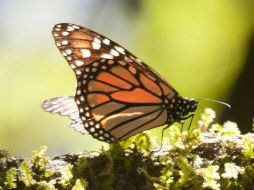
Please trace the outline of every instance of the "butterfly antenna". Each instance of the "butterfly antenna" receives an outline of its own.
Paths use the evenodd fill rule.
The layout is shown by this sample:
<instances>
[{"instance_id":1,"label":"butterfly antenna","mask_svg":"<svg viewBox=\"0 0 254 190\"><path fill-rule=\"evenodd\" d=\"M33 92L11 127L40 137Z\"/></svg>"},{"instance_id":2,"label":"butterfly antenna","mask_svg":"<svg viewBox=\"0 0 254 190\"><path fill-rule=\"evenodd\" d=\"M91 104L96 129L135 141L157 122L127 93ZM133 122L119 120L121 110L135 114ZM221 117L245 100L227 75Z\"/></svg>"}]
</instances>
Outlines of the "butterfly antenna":
<instances>
[{"instance_id":1,"label":"butterfly antenna","mask_svg":"<svg viewBox=\"0 0 254 190\"><path fill-rule=\"evenodd\" d=\"M229 108L230 109L231 109L231 105L227 103L220 101L212 99L204 98L197 98L197 100L201 100L202 101L203 100L213 102L224 105L225 106Z\"/></svg>"}]
</instances>

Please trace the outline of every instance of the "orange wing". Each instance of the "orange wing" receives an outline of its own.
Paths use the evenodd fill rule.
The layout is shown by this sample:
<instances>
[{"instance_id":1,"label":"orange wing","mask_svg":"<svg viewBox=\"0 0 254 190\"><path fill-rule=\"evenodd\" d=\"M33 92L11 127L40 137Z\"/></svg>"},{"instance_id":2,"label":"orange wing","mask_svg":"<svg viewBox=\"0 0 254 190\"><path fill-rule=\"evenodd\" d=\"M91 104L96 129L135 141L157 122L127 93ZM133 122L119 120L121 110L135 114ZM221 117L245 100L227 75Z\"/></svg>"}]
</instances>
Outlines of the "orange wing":
<instances>
[{"instance_id":1,"label":"orange wing","mask_svg":"<svg viewBox=\"0 0 254 190\"><path fill-rule=\"evenodd\" d=\"M57 46L74 71L78 82L75 98L76 103L78 107L80 119L82 120L84 128L94 137L102 141L111 142L117 140L121 140L138 133L164 124L168 122L168 111L164 104L177 95L177 92L160 76L148 66L119 45L103 36L95 32L77 25L64 23L66 24L57 24L53 29L53 34Z\"/></svg>"}]
</instances>

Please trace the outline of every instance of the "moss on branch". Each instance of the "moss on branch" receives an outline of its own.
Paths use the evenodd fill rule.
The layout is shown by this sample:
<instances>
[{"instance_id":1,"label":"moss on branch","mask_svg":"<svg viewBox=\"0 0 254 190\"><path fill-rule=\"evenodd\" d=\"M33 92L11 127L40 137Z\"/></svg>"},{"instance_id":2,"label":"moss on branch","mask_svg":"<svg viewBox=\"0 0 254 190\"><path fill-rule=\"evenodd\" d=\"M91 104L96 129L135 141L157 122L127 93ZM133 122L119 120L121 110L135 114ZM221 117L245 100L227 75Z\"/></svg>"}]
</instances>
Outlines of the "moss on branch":
<instances>
[{"instance_id":1,"label":"moss on branch","mask_svg":"<svg viewBox=\"0 0 254 190\"><path fill-rule=\"evenodd\" d=\"M212 110L206 109L201 118L197 127L181 133L178 127L172 125L169 129L169 133L163 139L162 147L152 138L147 133L143 133L130 138L128 140L112 144L108 150L104 149L98 152L91 152L76 154L68 154L51 158L46 155L47 147L44 146L33 152L32 158L28 159L12 156L5 150L0 150L0 190L16 189L23 190L52 190L56 189L77 190L116 190L151 190L156 189L160 190L173 189L213 189L217 190L222 189L228 190L235 189L244 189L249 190L254 189L254 134L252 133L241 135L235 123L227 122L222 125L216 124L210 125L216 115Z\"/></svg>"}]
</instances>

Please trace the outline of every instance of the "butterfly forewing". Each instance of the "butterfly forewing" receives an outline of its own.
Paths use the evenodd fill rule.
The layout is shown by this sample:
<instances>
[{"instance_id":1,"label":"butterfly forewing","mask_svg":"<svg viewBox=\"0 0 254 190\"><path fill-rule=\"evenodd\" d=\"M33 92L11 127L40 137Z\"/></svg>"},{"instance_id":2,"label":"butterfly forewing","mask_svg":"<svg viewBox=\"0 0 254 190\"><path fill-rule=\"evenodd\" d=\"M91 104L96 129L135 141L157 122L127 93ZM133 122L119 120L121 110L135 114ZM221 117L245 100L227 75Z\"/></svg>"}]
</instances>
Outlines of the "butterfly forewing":
<instances>
[{"instance_id":1,"label":"butterfly forewing","mask_svg":"<svg viewBox=\"0 0 254 190\"><path fill-rule=\"evenodd\" d=\"M96 61L100 62L101 61L108 60L117 61L119 65L127 65L129 70L133 73L138 71L143 73L150 79L157 82L161 82L159 86L163 86L165 92L175 91L159 74L128 51L116 43L101 35L91 30L82 27L77 25L66 23L62 23L54 26L52 33L55 39L57 46L70 65L74 70L77 76L81 75L84 70L85 66L95 62Z\"/></svg>"},{"instance_id":2,"label":"butterfly forewing","mask_svg":"<svg viewBox=\"0 0 254 190\"><path fill-rule=\"evenodd\" d=\"M182 100L186 101L180 97L176 91L159 75L148 66L129 52L119 45L105 37L91 30L72 24L63 23L55 25L52 32L57 46L76 74L77 84L75 99L78 108L79 118L82 122L84 129L89 132L92 136L102 141L111 142L117 140L121 140L138 133L161 125L175 121L180 120L181 115L188 113L190 111L185 109L186 105L180 106ZM79 125L76 129L80 131L80 122L73 126ZM172 108L178 106L179 108Z\"/></svg>"}]
</instances>

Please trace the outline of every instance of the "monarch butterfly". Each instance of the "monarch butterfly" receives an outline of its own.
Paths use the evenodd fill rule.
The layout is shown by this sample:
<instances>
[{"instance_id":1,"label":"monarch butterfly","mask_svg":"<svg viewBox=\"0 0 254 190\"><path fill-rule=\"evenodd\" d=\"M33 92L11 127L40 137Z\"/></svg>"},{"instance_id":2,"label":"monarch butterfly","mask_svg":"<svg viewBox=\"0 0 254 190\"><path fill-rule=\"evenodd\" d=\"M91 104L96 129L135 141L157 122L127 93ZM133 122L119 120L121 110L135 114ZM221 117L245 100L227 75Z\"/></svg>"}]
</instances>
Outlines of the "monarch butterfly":
<instances>
[{"instance_id":1,"label":"monarch butterfly","mask_svg":"<svg viewBox=\"0 0 254 190\"><path fill-rule=\"evenodd\" d=\"M75 73L77 81L77 87L75 96L68 96L53 98L43 102L42 107L45 111L67 116L71 119L71 127L84 134L88 132L95 138L102 141L110 143L119 140L123 140L140 132L166 124L171 124L174 122L182 122L188 114L196 110L198 103L197 99L182 98L172 86L150 67L137 58L118 44L95 32L77 25L65 23L55 25L52 32L55 39L56 45Z\"/></svg>"}]
</instances>

